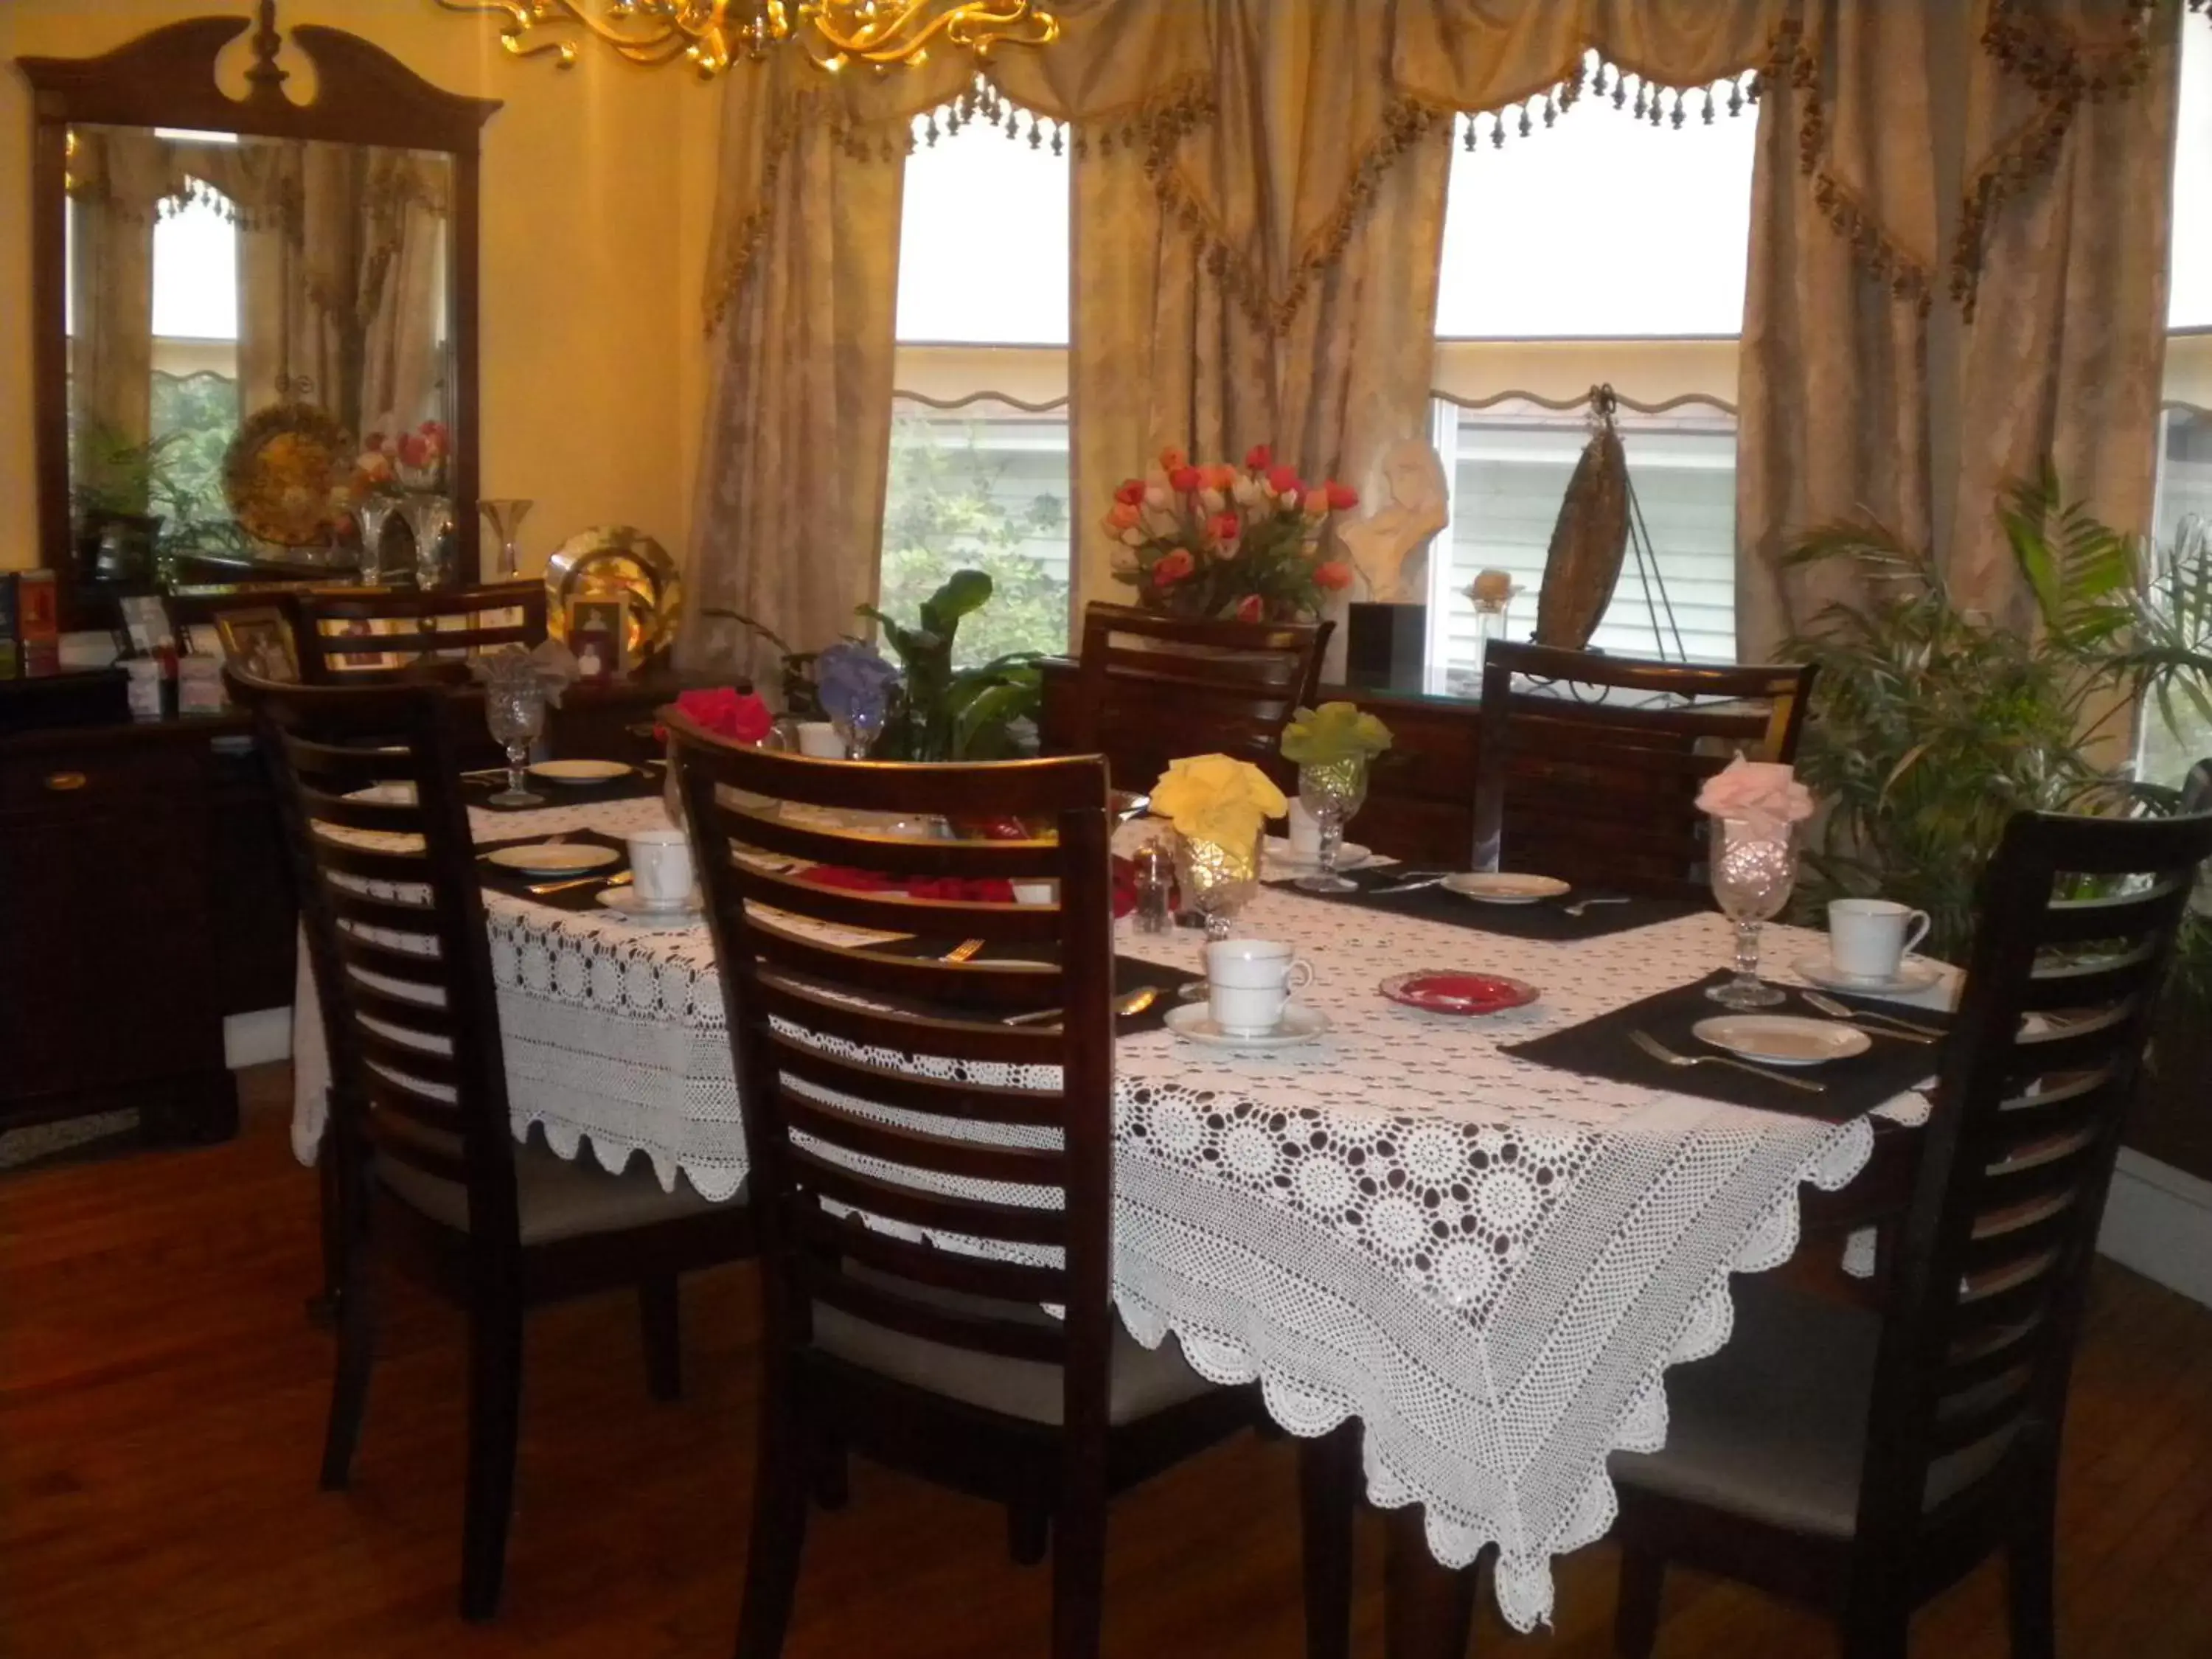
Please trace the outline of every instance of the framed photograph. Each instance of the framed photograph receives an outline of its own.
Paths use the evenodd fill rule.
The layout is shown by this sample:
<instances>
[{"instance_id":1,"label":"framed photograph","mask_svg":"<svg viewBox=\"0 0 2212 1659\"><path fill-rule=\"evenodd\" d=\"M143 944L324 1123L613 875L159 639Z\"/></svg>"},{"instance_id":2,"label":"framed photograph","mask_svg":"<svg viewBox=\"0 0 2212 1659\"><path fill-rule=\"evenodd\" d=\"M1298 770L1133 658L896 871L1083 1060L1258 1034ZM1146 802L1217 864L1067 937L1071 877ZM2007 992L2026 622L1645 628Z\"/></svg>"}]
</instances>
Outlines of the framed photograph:
<instances>
[{"instance_id":1,"label":"framed photograph","mask_svg":"<svg viewBox=\"0 0 2212 1659\"><path fill-rule=\"evenodd\" d=\"M163 644L175 645L167 610L162 599L155 596L127 596L119 599L118 605L132 650L137 654L149 655Z\"/></svg>"},{"instance_id":2,"label":"framed photograph","mask_svg":"<svg viewBox=\"0 0 2212 1659\"><path fill-rule=\"evenodd\" d=\"M218 613L216 623L225 658L244 672L270 681L296 683L300 678L290 625L282 609L274 606L232 608Z\"/></svg>"},{"instance_id":3,"label":"framed photograph","mask_svg":"<svg viewBox=\"0 0 2212 1659\"><path fill-rule=\"evenodd\" d=\"M599 593L571 598L568 605L567 643L577 659L581 678L602 682L624 677L629 667L626 650L629 595Z\"/></svg>"}]
</instances>

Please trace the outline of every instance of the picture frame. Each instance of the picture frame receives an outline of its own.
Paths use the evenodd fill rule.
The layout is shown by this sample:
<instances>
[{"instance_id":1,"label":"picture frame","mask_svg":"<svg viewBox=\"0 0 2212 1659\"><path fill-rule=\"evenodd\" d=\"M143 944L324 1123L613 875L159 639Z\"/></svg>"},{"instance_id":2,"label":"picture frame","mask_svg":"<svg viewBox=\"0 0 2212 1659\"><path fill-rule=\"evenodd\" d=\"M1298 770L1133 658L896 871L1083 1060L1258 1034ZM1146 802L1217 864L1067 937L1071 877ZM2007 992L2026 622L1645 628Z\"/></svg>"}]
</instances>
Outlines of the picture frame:
<instances>
[{"instance_id":1,"label":"picture frame","mask_svg":"<svg viewBox=\"0 0 2212 1659\"><path fill-rule=\"evenodd\" d=\"M125 596L117 602L131 650L138 655L150 655L164 644L173 646L177 643L164 601L156 595Z\"/></svg>"},{"instance_id":2,"label":"picture frame","mask_svg":"<svg viewBox=\"0 0 2212 1659\"><path fill-rule=\"evenodd\" d=\"M216 623L223 654L229 664L258 678L285 683L297 683L301 678L290 623L282 608L270 605L229 608L217 614Z\"/></svg>"},{"instance_id":3,"label":"picture frame","mask_svg":"<svg viewBox=\"0 0 2212 1659\"><path fill-rule=\"evenodd\" d=\"M599 683L624 678L628 672L628 629L629 595L601 592L572 597L567 605L567 643L578 659L580 678Z\"/></svg>"}]
</instances>

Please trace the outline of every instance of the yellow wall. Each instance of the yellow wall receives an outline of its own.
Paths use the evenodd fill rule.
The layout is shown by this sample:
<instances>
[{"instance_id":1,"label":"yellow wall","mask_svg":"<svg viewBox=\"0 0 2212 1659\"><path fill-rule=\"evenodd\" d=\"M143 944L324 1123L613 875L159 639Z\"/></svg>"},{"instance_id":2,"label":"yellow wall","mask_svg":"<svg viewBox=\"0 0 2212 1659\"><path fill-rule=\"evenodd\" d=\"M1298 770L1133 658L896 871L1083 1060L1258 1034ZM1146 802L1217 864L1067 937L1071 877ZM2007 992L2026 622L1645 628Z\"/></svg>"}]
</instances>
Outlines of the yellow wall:
<instances>
[{"instance_id":1,"label":"yellow wall","mask_svg":"<svg viewBox=\"0 0 2212 1659\"><path fill-rule=\"evenodd\" d=\"M483 493L536 499L523 532L525 569L535 568L565 537L592 524L633 523L683 557L688 541L691 467L707 379L698 308L720 88L702 85L674 67L645 70L590 49L569 71L504 55L493 20L441 11L430 0L283 0L278 22L334 24L375 42L441 88L505 100L483 132L481 330ZM37 563L31 404L27 227L30 119L28 90L10 64L0 66L0 568ZM167 21L226 11L251 14L249 0L0 0L0 55L92 56ZM246 54L242 37L225 62L227 91L241 93ZM288 47L289 92L301 97L313 70Z\"/></svg>"}]
</instances>

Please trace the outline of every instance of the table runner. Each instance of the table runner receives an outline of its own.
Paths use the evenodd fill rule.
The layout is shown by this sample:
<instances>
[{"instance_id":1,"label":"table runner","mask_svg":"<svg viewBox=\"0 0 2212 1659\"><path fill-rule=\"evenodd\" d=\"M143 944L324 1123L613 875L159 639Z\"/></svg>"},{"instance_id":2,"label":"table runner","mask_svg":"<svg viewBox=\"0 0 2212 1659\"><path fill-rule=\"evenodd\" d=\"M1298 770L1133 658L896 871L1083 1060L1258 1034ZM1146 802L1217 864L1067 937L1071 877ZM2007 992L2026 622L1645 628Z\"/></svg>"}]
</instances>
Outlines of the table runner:
<instances>
[{"instance_id":1,"label":"table runner","mask_svg":"<svg viewBox=\"0 0 2212 1659\"><path fill-rule=\"evenodd\" d=\"M1647 897L1626 897L1620 902L1593 904L1579 916L1569 915L1565 907L1582 898L1609 896L1596 889L1577 890L1559 899L1516 905L1479 902L1436 884L1393 895L1389 889L1407 878L1404 869L1387 866L1346 872L1360 890L1340 894L1298 893L1301 897L1520 939L1565 942L1591 939L1711 911L1707 904Z\"/></svg>"},{"instance_id":2,"label":"table runner","mask_svg":"<svg viewBox=\"0 0 2212 1659\"><path fill-rule=\"evenodd\" d=\"M1275 1419L1302 1435L1361 1419L1368 1496L1384 1506L1419 1503L1432 1551L1455 1567L1495 1543L1500 1610L1523 1630L1549 1614L1552 1557L1602 1536L1613 1511L1607 1454L1662 1443L1666 1367L1717 1349L1729 1330L1729 1275L1778 1266L1796 1249L1799 1185L1840 1186L1863 1165L1873 1140L1865 1120L1835 1125L1559 1073L1503 1052L1503 1044L1583 1020L1727 959L1728 924L1704 915L1568 945L1508 938L1265 890L1240 921L1240 933L1291 940L1321 968L1308 1000L1337 1022L1322 1042L1264 1058L1197 1049L1159 1031L1117 1042L1115 1297L1126 1323L1147 1344L1175 1333L1194 1367L1219 1382L1258 1382ZM568 914L494 892L486 901L517 1133L538 1124L556 1152L617 1168L643 1151L665 1185L682 1176L710 1197L735 1192L745 1164L712 948L703 931L643 933L607 912ZM1398 1006L1372 994L1381 977L1426 965L1478 968L1531 980L1545 993L1535 1005L1488 1019L1455 1019ZM660 821L657 801L479 818L486 839L593 826L615 836ZM295 1151L311 1162L321 1127L320 1030L307 983L297 1018ZM1196 935L1139 936L1123 927L1118 950L1180 969L1198 967ZM1810 948L1818 936L1776 928L1775 954Z\"/></svg>"}]
</instances>

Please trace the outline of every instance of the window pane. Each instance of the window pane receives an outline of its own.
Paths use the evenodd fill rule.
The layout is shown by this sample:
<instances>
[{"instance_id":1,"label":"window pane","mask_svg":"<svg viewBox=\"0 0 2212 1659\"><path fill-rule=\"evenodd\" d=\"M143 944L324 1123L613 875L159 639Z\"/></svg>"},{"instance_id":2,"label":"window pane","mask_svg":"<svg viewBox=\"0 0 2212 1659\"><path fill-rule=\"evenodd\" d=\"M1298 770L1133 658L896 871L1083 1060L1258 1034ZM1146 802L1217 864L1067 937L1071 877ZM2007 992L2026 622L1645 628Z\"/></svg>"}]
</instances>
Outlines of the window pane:
<instances>
[{"instance_id":1,"label":"window pane","mask_svg":"<svg viewBox=\"0 0 2212 1659\"><path fill-rule=\"evenodd\" d=\"M1618 417L1633 489L1651 540L1658 579L1646 587L1632 544L1592 647L1626 655L1722 662L1735 661L1735 421L1723 410L1693 407L1648 416L1624 408ZM1504 569L1520 589L1508 614L1506 637L1525 640L1534 630L1537 597L1553 531L1570 477L1589 437L1583 410L1553 411L1522 400L1510 401L1475 411L1447 406L1440 426L1449 435L1453 500L1443 637L1435 642L1447 667L1459 669L1450 690L1473 695L1475 630L1468 590L1483 568Z\"/></svg>"},{"instance_id":2,"label":"window pane","mask_svg":"<svg viewBox=\"0 0 2212 1659\"><path fill-rule=\"evenodd\" d=\"M2154 537L2162 546L2172 547L2191 519L2212 527L2212 413L2186 409L2169 409L2164 416ZM2140 775L2151 781L2178 786L2196 761L2212 756L2212 726L2197 718L2184 699L2176 699L2175 720L2169 725L2154 702L2142 709Z\"/></svg>"},{"instance_id":3,"label":"window pane","mask_svg":"<svg viewBox=\"0 0 2212 1659\"><path fill-rule=\"evenodd\" d=\"M1069 341L1069 161L1045 139L1031 147L1025 118L1018 137L977 123L928 143L923 118L916 119L917 145L906 161L896 331L899 341L1064 345Z\"/></svg>"},{"instance_id":4,"label":"window pane","mask_svg":"<svg viewBox=\"0 0 2212 1659\"><path fill-rule=\"evenodd\" d=\"M1064 410L1033 416L988 400L945 411L902 398L895 405L883 543L880 609L904 621L957 568L976 568L992 576L995 592L988 606L962 621L955 656L965 666L1012 651L1064 652L1067 648L1070 599L1068 427Z\"/></svg>"},{"instance_id":5,"label":"window pane","mask_svg":"<svg viewBox=\"0 0 2212 1659\"><path fill-rule=\"evenodd\" d=\"M159 217L154 230L153 279L153 332L158 337L235 340L238 336L237 235L229 220L211 204L192 198Z\"/></svg>"}]
</instances>

